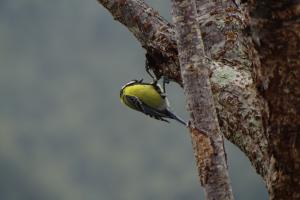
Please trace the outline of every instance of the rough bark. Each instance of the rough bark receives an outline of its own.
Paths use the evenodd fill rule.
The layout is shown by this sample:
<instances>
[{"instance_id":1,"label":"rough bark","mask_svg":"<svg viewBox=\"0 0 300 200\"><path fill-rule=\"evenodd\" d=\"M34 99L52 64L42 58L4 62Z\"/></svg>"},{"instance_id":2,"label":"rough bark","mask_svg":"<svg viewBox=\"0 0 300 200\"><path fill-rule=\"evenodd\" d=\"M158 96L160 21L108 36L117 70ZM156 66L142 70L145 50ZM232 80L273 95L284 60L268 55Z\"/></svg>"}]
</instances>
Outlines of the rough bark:
<instances>
[{"instance_id":1,"label":"rough bark","mask_svg":"<svg viewBox=\"0 0 300 200\"><path fill-rule=\"evenodd\" d=\"M241 12L230 7L222 12L234 17L227 17L224 23L223 16L213 15L217 13L212 12L206 15L208 23L200 23L201 27L204 31L203 36L205 46L209 46L213 41L220 42L210 49L206 48L207 54L211 57L213 50L219 55L221 51L225 52L224 48L218 51L219 48L225 45L226 50L234 49L231 53L225 55L232 55L229 59L220 57L217 62L212 60L211 66L211 82L221 127L225 137L235 144L248 156L258 173L265 177L266 167L269 164L262 164L268 162L265 132L262 119L262 110L264 102L257 98L256 83L253 78L251 64L258 61L253 58L254 50L250 48L248 57L248 47L239 42L234 45L230 45L236 40L230 33L225 34L223 27L229 26L231 21L235 19L233 24L246 19L242 14L238 15L232 12ZM164 75L182 85L177 54L177 48L175 38L175 33L172 26L162 18L152 9L142 1L138 0L127 0L127 1L113 0L109 1L97 0L108 9L115 18L126 26L136 37L147 51L148 55L152 58L151 66L158 77ZM219 32L226 35L218 39L213 35ZM206 26L218 26L211 31L207 31ZM151 22L151 26L147 26L149 34L145 34L145 25ZM244 58L242 62L230 60L236 57L236 60ZM238 51L242 53L235 56L234 51ZM242 65L247 62L248 69ZM216 20L219 20L218 24L212 23ZM208 7L207 11L214 8L212 5L212 8ZM210 20L211 15L216 17ZM246 28L241 28L240 33ZM248 36L246 40L251 40ZM127 13L121 15L119 13ZM219 9L223 8L219 6Z\"/></svg>"},{"instance_id":2,"label":"rough bark","mask_svg":"<svg viewBox=\"0 0 300 200\"><path fill-rule=\"evenodd\" d=\"M191 116L191 130L192 141L201 183L204 188L206 199L211 200L217 199L228 200L233 199L232 190L228 173L223 137L221 133L218 121L212 93L211 86L209 79L209 64L205 55L204 48L197 16L196 4L194 0L172 0L172 13L176 31L178 52L183 83L189 111Z\"/></svg>"},{"instance_id":3,"label":"rough bark","mask_svg":"<svg viewBox=\"0 0 300 200\"><path fill-rule=\"evenodd\" d=\"M241 1L242 3L232 0L196 0L198 12L198 20L202 34L206 54L210 60L210 79L220 126L224 136L241 149L249 159L257 171L266 182L271 199L300 199L300 193L300 105L300 21L299 16L300 10L299 1L295 0L283 1L261 0ZM165 75L177 83L182 84L180 73L176 42L174 36L174 27L164 19L156 12L141 0L97 0L110 11L115 18L126 26L135 36L147 51L147 56L153 69L157 76Z\"/></svg>"},{"instance_id":4,"label":"rough bark","mask_svg":"<svg viewBox=\"0 0 300 200\"><path fill-rule=\"evenodd\" d=\"M196 0L198 11L198 19L202 32L205 49L210 58L215 61L215 66L212 67L212 72L211 79L217 107L219 119L223 134L233 143L237 145L248 157L258 173L262 176L266 176L269 159L267 153L267 138L265 134L264 117L267 116L265 102L258 93L256 88L257 76L256 70L260 65L258 57L251 38L248 33L249 31L249 16L247 10L244 5L240 5L233 1L227 1L217 0L213 1L207 0Z\"/></svg>"},{"instance_id":5,"label":"rough bark","mask_svg":"<svg viewBox=\"0 0 300 200\"><path fill-rule=\"evenodd\" d=\"M162 17L155 10L150 7L142 0L98 0L103 6L109 10L114 18L115 19L127 27L134 35L141 44L143 48L145 48L147 52L147 56L151 68L158 78L164 75L168 75L169 78L181 84L181 78L177 53L177 48L175 38L175 33L171 24Z\"/></svg>"},{"instance_id":6,"label":"rough bark","mask_svg":"<svg viewBox=\"0 0 300 200\"><path fill-rule=\"evenodd\" d=\"M268 176L265 178L271 199L281 200L282 199L300 199L300 100L300 1L283 1L262 0L250 2L251 7L252 25L251 29L256 42L257 47L261 60L261 75L260 79L261 85L261 92L269 107L269 116L267 122L267 132L269 144L268 155L271 161L268 170Z\"/></svg>"}]
</instances>

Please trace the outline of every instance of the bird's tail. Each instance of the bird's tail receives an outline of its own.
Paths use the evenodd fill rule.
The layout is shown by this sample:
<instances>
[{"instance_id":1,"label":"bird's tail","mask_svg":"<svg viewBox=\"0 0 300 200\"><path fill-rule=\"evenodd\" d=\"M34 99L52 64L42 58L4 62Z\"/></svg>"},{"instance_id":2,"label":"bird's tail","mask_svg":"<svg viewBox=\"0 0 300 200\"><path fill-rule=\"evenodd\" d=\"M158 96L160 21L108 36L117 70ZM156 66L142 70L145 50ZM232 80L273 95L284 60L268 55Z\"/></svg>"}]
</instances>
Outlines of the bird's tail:
<instances>
[{"instance_id":1,"label":"bird's tail","mask_svg":"<svg viewBox=\"0 0 300 200\"><path fill-rule=\"evenodd\" d=\"M187 123L182 119L181 118L170 111L168 110L166 110L166 113L168 117L177 121L186 126L187 126Z\"/></svg>"}]
</instances>

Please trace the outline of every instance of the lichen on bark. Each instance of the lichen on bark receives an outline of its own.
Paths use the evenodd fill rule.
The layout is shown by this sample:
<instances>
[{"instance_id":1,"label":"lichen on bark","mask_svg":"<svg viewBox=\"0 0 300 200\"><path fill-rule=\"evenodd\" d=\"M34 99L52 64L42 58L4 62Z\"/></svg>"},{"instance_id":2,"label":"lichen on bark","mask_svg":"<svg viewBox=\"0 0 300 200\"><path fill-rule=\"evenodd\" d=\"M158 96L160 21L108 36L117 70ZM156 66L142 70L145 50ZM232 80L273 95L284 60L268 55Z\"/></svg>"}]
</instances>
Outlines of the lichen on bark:
<instances>
[{"instance_id":1,"label":"lichen on bark","mask_svg":"<svg viewBox=\"0 0 300 200\"><path fill-rule=\"evenodd\" d=\"M242 150L265 181L270 195L270 199L299 199L300 193L300 105L300 86L299 82L300 72L300 2L295 0L289 1L259 0L244 1L204 0L196 0L198 19L204 44L200 44L199 48L204 47L208 62L210 63L208 73L210 77L211 85L220 126L225 137ZM97 0L111 12L115 19L124 24L135 36L147 52L147 57L155 74L159 77L163 75L182 85L174 27L151 8L141 0ZM192 59L197 63L198 57L196 56Z\"/></svg>"}]
</instances>

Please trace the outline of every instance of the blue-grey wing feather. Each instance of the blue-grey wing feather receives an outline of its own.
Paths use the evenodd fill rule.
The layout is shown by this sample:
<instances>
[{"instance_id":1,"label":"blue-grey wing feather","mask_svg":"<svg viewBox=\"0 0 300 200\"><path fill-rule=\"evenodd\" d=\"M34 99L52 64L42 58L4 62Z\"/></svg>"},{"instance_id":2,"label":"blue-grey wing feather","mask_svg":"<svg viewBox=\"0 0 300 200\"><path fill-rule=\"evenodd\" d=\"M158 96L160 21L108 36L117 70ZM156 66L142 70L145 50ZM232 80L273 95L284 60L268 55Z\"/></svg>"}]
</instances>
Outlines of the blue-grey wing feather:
<instances>
[{"instance_id":1,"label":"blue-grey wing feather","mask_svg":"<svg viewBox=\"0 0 300 200\"><path fill-rule=\"evenodd\" d=\"M124 97L129 104L130 104L137 110L144 113L145 114L156 119L161 120L166 122L170 122L165 119L162 117L167 117L165 113L161 111L151 107L142 102L138 97L125 95Z\"/></svg>"},{"instance_id":2,"label":"blue-grey wing feather","mask_svg":"<svg viewBox=\"0 0 300 200\"><path fill-rule=\"evenodd\" d=\"M134 96L132 96L124 95L125 100L135 109L141 112L145 112L144 111L142 104L143 104L140 99Z\"/></svg>"}]
</instances>

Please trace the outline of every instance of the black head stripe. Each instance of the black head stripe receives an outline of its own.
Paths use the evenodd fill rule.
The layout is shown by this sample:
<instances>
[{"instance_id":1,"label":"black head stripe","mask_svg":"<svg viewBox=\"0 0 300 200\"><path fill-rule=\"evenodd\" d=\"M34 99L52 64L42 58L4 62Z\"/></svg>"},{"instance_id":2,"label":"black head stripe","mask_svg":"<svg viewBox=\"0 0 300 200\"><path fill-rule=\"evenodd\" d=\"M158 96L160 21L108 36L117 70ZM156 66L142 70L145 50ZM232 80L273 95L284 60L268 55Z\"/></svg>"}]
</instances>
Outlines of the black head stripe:
<instances>
[{"instance_id":1,"label":"black head stripe","mask_svg":"<svg viewBox=\"0 0 300 200\"><path fill-rule=\"evenodd\" d=\"M125 84L122 88L122 90L127 87L130 86L138 84L141 85L153 85L151 83L147 83L143 82L143 79L139 80L133 80Z\"/></svg>"},{"instance_id":2,"label":"black head stripe","mask_svg":"<svg viewBox=\"0 0 300 200\"><path fill-rule=\"evenodd\" d=\"M128 86L136 84L138 81L137 80L133 80L127 83L123 86L122 86L121 90L122 90Z\"/></svg>"}]
</instances>

